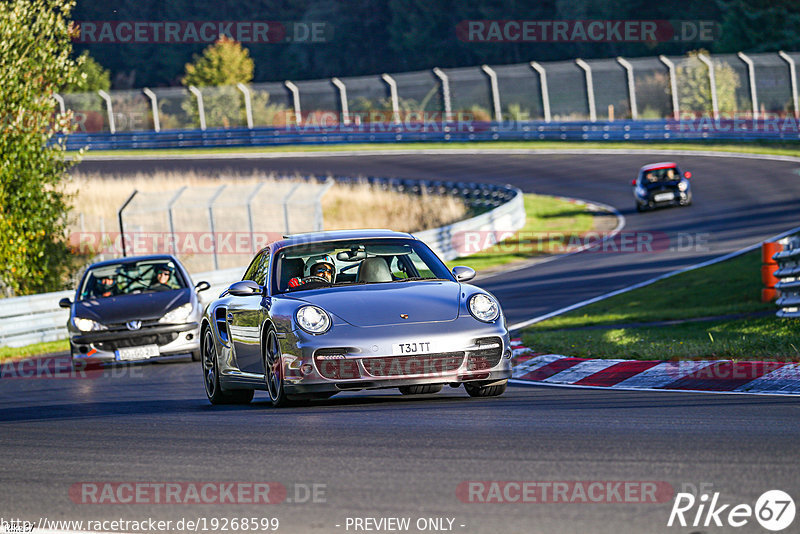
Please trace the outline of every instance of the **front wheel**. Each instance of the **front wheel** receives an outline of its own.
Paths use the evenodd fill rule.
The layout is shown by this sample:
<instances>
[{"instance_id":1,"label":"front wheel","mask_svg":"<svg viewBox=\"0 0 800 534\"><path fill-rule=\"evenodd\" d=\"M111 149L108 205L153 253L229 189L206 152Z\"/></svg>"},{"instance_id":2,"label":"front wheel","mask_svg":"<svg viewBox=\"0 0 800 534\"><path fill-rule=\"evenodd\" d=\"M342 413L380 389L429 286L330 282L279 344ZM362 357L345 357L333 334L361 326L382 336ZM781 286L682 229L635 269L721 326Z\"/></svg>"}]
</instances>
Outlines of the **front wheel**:
<instances>
[{"instance_id":1,"label":"front wheel","mask_svg":"<svg viewBox=\"0 0 800 534\"><path fill-rule=\"evenodd\" d=\"M229 404L248 404L252 399L254 394L254 390L240 390L224 391L221 387L219 377L219 372L217 356L212 332L210 328L205 331L201 348L203 366L205 378L205 390L208 398L212 405Z\"/></svg>"},{"instance_id":2,"label":"front wheel","mask_svg":"<svg viewBox=\"0 0 800 534\"><path fill-rule=\"evenodd\" d=\"M505 380L500 383L493 383L490 385L480 385L483 383L465 383L464 386L468 394L472 397L489 397L500 396L505 392L507 385L507 380Z\"/></svg>"},{"instance_id":3,"label":"front wheel","mask_svg":"<svg viewBox=\"0 0 800 534\"><path fill-rule=\"evenodd\" d=\"M282 407L291 403L286 393L284 385L281 351L276 332L273 326L270 326L265 337L265 345L263 350L264 358L265 380L271 403L275 407Z\"/></svg>"}]
</instances>

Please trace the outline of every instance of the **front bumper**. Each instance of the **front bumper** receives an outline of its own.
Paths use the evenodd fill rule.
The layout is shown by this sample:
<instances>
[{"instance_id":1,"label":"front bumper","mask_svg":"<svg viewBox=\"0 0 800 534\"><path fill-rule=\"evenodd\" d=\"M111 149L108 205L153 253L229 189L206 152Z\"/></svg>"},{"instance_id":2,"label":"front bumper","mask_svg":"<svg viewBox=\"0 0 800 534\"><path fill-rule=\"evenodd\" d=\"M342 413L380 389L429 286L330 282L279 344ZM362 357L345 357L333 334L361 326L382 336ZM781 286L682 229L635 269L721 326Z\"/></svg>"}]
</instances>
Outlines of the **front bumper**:
<instances>
[{"instance_id":1,"label":"front bumper","mask_svg":"<svg viewBox=\"0 0 800 534\"><path fill-rule=\"evenodd\" d=\"M119 329L81 333L73 333L70 338L73 358L88 362L103 362L151 360L199 351L200 343L200 328L198 322L180 324L143 326L140 330L123 330ZM120 357L121 350L153 345L158 346L158 354L133 360L128 360Z\"/></svg>"},{"instance_id":2,"label":"front bumper","mask_svg":"<svg viewBox=\"0 0 800 534\"><path fill-rule=\"evenodd\" d=\"M401 327L379 327L369 328L337 325L324 335L314 336L298 331L287 333L281 343L284 381L287 393L295 394L388 388L412 385L458 383L477 381L489 383L508 379L511 375L511 352L509 335L501 320L493 324L478 323L472 317L462 317L452 322L409 325ZM394 346L413 342L428 343L431 350L422 351L418 354L395 354Z\"/></svg>"}]
</instances>

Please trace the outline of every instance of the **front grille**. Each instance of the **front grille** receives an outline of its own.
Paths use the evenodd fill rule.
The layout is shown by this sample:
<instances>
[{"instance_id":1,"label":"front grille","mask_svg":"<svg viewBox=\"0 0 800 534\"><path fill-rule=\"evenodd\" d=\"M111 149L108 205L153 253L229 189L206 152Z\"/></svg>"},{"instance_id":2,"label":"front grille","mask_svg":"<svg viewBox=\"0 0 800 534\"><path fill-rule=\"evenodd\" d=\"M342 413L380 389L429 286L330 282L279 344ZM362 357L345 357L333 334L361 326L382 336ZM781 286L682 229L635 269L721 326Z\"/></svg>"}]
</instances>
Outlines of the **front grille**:
<instances>
[{"instance_id":1,"label":"front grille","mask_svg":"<svg viewBox=\"0 0 800 534\"><path fill-rule=\"evenodd\" d=\"M411 356L382 357L365 359L361 360L367 373L374 377L423 375L437 373L443 373L457 370L463 364L465 352L451 352L447 353L426 354Z\"/></svg>"},{"instance_id":2,"label":"front grille","mask_svg":"<svg viewBox=\"0 0 800 534\"><path fill-rule=\"evenodd\" d=\"M104 341L95 343L98 350L105 351L114 351L120 348L124 348L155 344L161 346L165 345L177 339L179 332L171 332L169 333L145 335Z\"/></svg>"},{"instance_id":3,"label":"front grille","mask_svg":"<svg viewBox=\"0 0 800 534\"><path fill-rule=\"evenodd\" d=\"M502 340L498 337L491 337L487 338L482 338L475 340L475 344L479 347L487 347L470 350L468 353L467 366L467 371L480 371L490 369L494 367L501 361L503 350L503 345Z\"/></svg>"},{"instance_id":4,"label":"front grille","mask_svg":"<svg viewBox=\"0 0 800 534\"><path fill-rule=\"evenodd\" d=\"M342 379L356 379L361 377L357 364L357 360L349 359L325 359L315 354L315 362L318 372L325 378L337 380Z\"/></svg>"}]
</instances>

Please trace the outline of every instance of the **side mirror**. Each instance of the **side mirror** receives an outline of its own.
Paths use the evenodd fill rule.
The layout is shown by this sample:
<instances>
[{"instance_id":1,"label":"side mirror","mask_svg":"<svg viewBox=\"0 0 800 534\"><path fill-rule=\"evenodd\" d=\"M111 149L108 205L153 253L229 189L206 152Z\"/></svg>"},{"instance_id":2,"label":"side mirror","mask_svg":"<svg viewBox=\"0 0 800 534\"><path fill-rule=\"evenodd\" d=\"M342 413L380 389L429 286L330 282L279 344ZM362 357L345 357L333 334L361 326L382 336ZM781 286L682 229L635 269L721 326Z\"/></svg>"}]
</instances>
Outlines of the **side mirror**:
<instances>
[{"instance_id":1,"label":"side mirror","mask_svg":"<svg viewBox=\"0 0 800 534\"><path fill-rule=\"evenodd\" d=\"M476 271L470 267L462 266L457 266L453 268L452 272L458 282L465 282L473 279L476 275Z\"/></svg>"},{"instance_id":2,"label":"side mirror","mask_svg":"<svg viewBox=\"0 0 800 534\"><path fill-rule=\"evenodd\" d=\"M205 281L200 281L195 285L195 289L197 292L201 292L206 290L210 288L211 287L209 282Z\"/></svg>"},{"instance_id":3,"label":"side mirror","mask_svg":"<svg viewBox=\"0 0 800 534\"><path fill-rule=\"evenodd\" d=\"M688 171L687 170L684 174L684 176L686 179L690 179L692 175L692 173Z\"/></svg>"},{"instance_id":4,"label":"side mirror","mask_svg":"<svg viewBox=\"0 0 800 534\"><path fill-rule=\"evenodd\" d=\"M70 308L72 303L70 299L68 298L62 298L59 302L58 304L60 308Z\"/></svg>"},{"instance_id":5,"label":"side mirror","mask_svg":"<svg viewBox=\"0 0 800 534\"><path fill-rule=\"evenodd\" d=\"M228 293L234 296L249 296L260 295L263 289L260 285L253 281L249 280L244 280L232 284L228 289Z\"/></svg>"}]
</instances>

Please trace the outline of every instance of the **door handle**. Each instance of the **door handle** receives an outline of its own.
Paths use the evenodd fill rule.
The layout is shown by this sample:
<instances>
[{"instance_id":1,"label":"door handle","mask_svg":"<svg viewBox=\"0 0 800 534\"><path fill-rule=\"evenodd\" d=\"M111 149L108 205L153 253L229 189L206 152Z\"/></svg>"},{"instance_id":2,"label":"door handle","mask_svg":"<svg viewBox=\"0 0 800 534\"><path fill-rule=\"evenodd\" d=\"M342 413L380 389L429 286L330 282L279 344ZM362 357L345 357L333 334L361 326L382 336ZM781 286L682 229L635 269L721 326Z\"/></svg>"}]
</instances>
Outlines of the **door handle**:
<instances>
[{"instance_id":1,"label":"door handle","mask_svg":"<svg viewBox=\"0 0 800 534\"><path fill-rule=\"evenodd\" d=\"M228 323L232 323L234 318L232 314L233 313L228 313L226 317Z\"/></svg>"}]
</instances>

